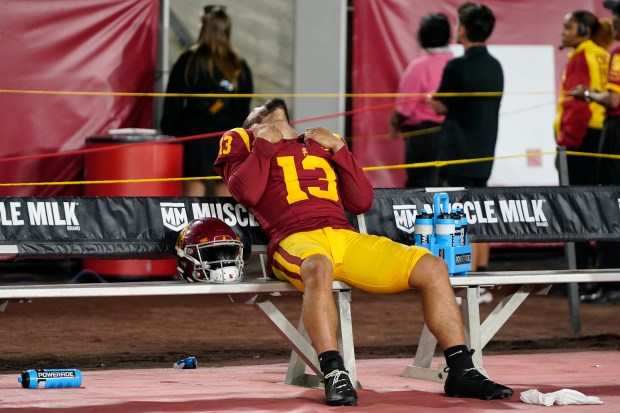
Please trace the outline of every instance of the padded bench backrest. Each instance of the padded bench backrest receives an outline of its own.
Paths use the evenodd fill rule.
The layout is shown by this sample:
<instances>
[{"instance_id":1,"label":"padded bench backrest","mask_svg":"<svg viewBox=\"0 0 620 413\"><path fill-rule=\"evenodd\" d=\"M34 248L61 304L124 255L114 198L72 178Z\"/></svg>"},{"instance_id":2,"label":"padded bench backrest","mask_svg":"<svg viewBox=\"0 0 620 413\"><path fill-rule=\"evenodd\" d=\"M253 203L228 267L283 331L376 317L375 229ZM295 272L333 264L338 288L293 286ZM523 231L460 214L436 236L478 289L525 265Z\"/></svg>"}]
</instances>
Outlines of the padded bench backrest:
<instances>
[{"instance_id":1,"label":"padded bench backrest","mask_svg":"<svg viewBox=\"0 0 620 413\"><path fill-rule=\"evenodd\" d=\"M265 253L268 240L251 213L231 198L101 197L0 197L0 256L5 259L64 258L162 259L174 257L174 246L178 232L192 219L209 216L222 219L236 230L248 245L252 245L254 252ZM467 214L470 242L532 242L602 240L620 240L620 216L619 209L620 187L588 187L476 188L448 192L452 208L459 208ZM363 232L384 236L406 244L411 244L416 213L424 209L431 209L434 192L411 189L376 189L372 209L362 216L350 217L351 222Z\"/></svg>"}]
</instances>

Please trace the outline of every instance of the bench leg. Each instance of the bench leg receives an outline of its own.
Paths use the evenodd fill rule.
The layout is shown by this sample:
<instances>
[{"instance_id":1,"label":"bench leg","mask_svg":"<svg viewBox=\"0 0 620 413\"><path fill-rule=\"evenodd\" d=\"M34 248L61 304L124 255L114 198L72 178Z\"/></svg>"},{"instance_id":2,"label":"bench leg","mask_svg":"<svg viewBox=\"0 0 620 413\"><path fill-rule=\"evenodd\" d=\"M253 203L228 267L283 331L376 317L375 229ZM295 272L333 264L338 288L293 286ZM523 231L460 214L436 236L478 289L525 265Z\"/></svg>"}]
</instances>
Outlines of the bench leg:
<instances>
[{"instance_id":1,"label":"bench leg","mask_svg":"<svg viewBox=\"0 0 620 413\"><path fill-rule=\"evenodd\" d=\"M420 339L413 364L406 367L401 375L404 377L416 378L429 381L440 382L444 382L447 377L444 371L445 364L439 364L436 369L431 369L431 364L437 345L436 339L425 324ZM479 292L479 287L468 287L464 295L461 300L460 308L465 336L466 344L469 348L473 348L477 350L472 357L475 366L482 369L482 355L480 341L481 332L479 306L478 300Z\"/></svg>"},{"instance_id":2,"label":"bench leg","mask_svg":"<svg viewBox=\"0 0 620 413\"><path fill-rule=\"evenodd\" d=\"M292 348L305 364L311 368L317 375L321 374L318 364L318 360L316 352L304 335L303 325L301 325L301 332L290 323L286 318L275 306L272 302L267 300L260 302L255 302L253 305L259 312L277 331L280 335Z\"/></svg>"},{"instance_id":3,"label":"bench leg","mask_svg":"<svg viewBox=\"0 0 620 413\"><path fill-rule=\"evenodd\" d=\"M308 365L297 351L292 351L288 366L287 373L285 380L285 384L307 387L321 387L322 373L317 365L317 369L313 369L315 374L306 374L306 368ZM300 317L299 323L297 329L302 336L310 343L309 338L304 326L302 317ZM317 360L318 357L315 351L313 360Z\"/></svg>"},{"instance_id":4,"label":"bench leg","mask_svg":"<svg viewBox=\"0 0 620 413\"><path fill-rule=\"evenodd\" d=\"M444 382L447 377L444 371L445 364L439 364L436 369L431 369L431 364L437 345L436 339L425 324L420 339L413 364L406 367L402 374L403 377L416 378L429 381ZM460 310L465 335L466 345L470 348L479 348L480 326L480 320L478 303L479 287L471 287L466 289L464 297L461 297ZM476 367L482 367L482 362L481 351L474 352L473 360Z\"/></svg>"},{"instance_id":5,"label":"bench leg","mask_svg":"<svg viewBox=\"0 0 620 413\"><path fill-rule=\"evenodd\" d=\"M510 317L526 299L530 295L530 291L526 291L523 287L515 287L507 294L502 299L485 320L482 324L480 336L480 351L483 349Z\"/></svg>"},{"instance_id":6,"label":"bench leg","mask_svg":"<svg viewBox=\"0 0 620 413\"><path fill-rule=\"evenodd\" d=\"M440 364L436 369L432 369L431 366L432 361L437 344L435 336L431 333L426 324L424 324L419 343L416 352L413 364L406 366L401 376L404 377L414 378L441 383L445 381L446 375L443 371L445 364Z\"/></svg>"},{"instance_id":7,"label":"bench leg","mask_svg":"<svg viewBox=\"0 0 620 413\"><path fill-rule=\"evenodd\" d=\"M361 383L357 380L356 368L354 344L353 339L352 320L350 303L351 301L351 290L345 291L338 291L334 293L334 295L339 314L339 329L338 334L339 350L343 358L345 367L349 373L352 384L357 388L362 388Z\"/></svg>"},{"instance_id":8,"label":"bench leg","mask_svg":"<svg viewBox=\"0 0 620 413\"><path fill-rule=\"evenodd\" d=\"M361 383L357 380L353 338L351 312L350 305L351 295L351 291L336 291L334 295L335 300L339 314L339 318L338 341L339 349L344 361L345 367L349 373L352 383L357 388L362 388ZM306 369L306 364L302 358L294 351L291 355L285 383L309 387L321 387L322 373L317 373L317 375L309 375L305 373ZM309 338L305 330L301 316L298 326L298 330L309 342Z\"/></svg>"},{"instance_id":9,"label":"bench leg","mask_svg":"<svg viewBox=\"0 0 620 413\"><path fill-rule=\"evenodd\" d=\"M475 367L479 368L483 368L482 359L482 348L480 339L481 331L480 320L479 301L480 287L468 287L466 290L466 296L462 299L460 307L466 341L466 345L471 349L475 349L472 359Z\"/></svg>"},{"instance_id":10,"label":"bench leg","mask_svg":"<svg viewBox=\"0 0 620 413\"><path fill-rule=\"evenodd\" d=\"M296 329L269 300L260 302L254 302L253 305L259 312L277 331L293 350L289 363L285 383L307 387L321 387L322 373L318 364L318 357L310 342L301 319ZM338 337L339 349L344 359L345 367L348 371L352 382L357 388L361 388L361 384L357 380L352 328L350 303L351 291L338 291L334 293L339 315L339 324ZM315 373L306 375L306 365Z\"/></svg>"},{"instance_id":11,"label":"bench leg","mask_svg":"<svg viewBox=\"0 0 620 413\"><path fill-rule=\"evenodd\" d=\"M460 306L467 346L476 350L472 357L474 365L484 373L482 357L482 350L511 316L531 293L544 294L549 290L549 285L522 285L512 287L510 291L506 294L482 323L480 322L479 299L479 286L467 287L464 292L457 294L462 298ZM444 364L435 369L430 368L437 343L435 338L425 324L424 326L413 364L406 367L402 373L403 377L417 378L429 381L443 382L447 376L443 373Z\"/></svg>"}]
</instances>

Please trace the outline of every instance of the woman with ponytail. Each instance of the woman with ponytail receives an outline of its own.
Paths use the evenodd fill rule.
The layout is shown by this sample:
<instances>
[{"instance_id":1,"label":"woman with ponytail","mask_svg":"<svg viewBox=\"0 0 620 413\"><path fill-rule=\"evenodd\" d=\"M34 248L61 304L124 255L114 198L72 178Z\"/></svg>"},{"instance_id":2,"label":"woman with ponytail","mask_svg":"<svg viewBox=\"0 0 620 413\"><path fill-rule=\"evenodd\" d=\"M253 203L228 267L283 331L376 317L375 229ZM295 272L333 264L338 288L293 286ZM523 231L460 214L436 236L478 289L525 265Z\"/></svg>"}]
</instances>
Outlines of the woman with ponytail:
<instances>
[{"instance_id":1,"label":"woman with ponytail","mask_svg":"<svg viewBox=\"0 0 620 413\"><path fill-rule=\"evenodd\" d=\"M180 137L227 131L242 124L250 109L250 97L228 97L220 95L253 94L252 74L246 62L233 47L231 41L231 20L224 6L206 6L201 18L202 26L196 43L178 58L171 71L166 93L199 94L216 94L221 96L213 97L169 97L165 98L161 129L165 134ZM213 165L219 150L219 135L184 142L184 177L216 176ZM185 182L184 196L203 196L208 195L223 196L230 195L224 184L218 181L212 190L207 191L206 181L194 180Z\"/></svg>"}]
</instances>

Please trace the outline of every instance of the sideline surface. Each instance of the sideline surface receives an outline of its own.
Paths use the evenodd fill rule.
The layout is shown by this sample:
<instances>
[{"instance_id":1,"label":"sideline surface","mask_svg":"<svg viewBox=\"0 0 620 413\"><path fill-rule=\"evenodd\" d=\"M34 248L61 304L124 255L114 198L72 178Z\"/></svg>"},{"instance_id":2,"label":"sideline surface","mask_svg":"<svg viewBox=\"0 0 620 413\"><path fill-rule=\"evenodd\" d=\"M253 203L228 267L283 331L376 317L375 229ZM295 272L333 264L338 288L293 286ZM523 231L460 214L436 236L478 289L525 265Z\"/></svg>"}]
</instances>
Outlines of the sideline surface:
<instances>
[{"instance_id":1,"label":"sideline surface","mask_svg":"<svg viewBox=\"0 0 620 413\"><path fill-rule=\"evenodd\" d=\"M620 351L590 351L586 352L513 355L485 355L485 368L491 378L514 388L515 394L511 399L498 401L450 398L443 396L443 384L399 377L410 359L369 359L357 361L358 376L364 388L359 391L360 401L357 407L329 407L324 404L324 390L285 385L282 381L288 365L282 364L211 368L198 360L198 370L180 370L170 369L150 369L83 371L82 388L50 389L22 389L17 381L18 374L0 374L0 409L4 412L103 412L108 413L245 411L260 412L353 411L357 412L378 411L382 413L429 408L438 411L457 408L460 413L506 411L549 412L547 407L524 404L519 399L520 392L533 388L545 393L567 388L579 391L589 396L596 396L603 400L604 405L573 406L570 411L607 412L620 412ZM435 358L434 365L443 359Z\"/></svg>"}]
</instances>

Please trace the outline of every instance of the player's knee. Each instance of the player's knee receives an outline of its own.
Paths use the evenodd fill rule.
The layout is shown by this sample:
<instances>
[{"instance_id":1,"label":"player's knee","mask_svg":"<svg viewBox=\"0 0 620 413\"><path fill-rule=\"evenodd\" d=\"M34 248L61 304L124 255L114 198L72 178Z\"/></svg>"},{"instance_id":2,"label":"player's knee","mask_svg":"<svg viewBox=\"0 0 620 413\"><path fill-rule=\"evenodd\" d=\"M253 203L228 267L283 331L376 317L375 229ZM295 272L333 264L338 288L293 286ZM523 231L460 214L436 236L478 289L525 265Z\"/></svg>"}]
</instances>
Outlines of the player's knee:
<instances>
[{"instance_id":1,"label":"player's knee","mask_svg":"<svg viewBox=\"0 0 620 413\"><path fill-rule=\"evenodd\" d=\"M449 274L446 262L442 259L430 254L427 254L418 261L412 271L409 282L411 287L416 288L420 288L435 282L444 282L449 279Z\"/></svg>"},{"instance_id":2,"label":"player's knee","mask_svg":"<svg viewBox=\"0 0 620 413\"><path fill-rule=\"evenodd\" d=\"M327 257L319 254L306 258L301 265L301 276L305 286L325 284L330 283L330 287L333 280L333 266L331 262Z\"/></svg>"}]
</instances>

